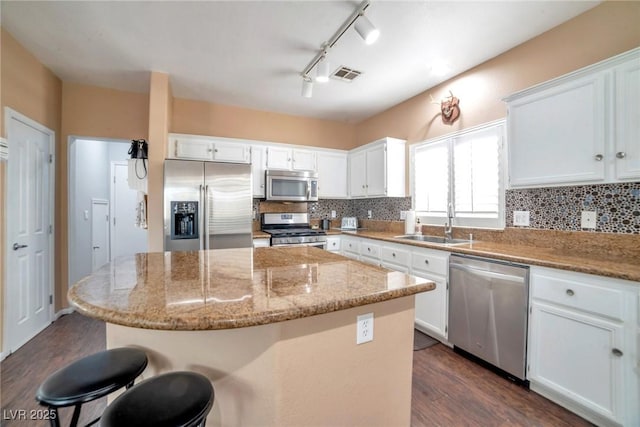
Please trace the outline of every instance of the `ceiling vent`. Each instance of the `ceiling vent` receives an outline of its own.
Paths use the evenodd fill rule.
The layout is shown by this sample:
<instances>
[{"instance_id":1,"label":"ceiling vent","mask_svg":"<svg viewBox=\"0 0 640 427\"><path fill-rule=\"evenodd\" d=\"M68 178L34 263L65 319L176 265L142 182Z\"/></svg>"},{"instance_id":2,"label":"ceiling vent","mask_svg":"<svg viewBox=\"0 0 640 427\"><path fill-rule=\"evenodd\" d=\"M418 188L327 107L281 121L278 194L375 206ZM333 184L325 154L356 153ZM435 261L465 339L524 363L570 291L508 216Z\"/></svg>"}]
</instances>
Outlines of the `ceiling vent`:
<instances>
[{"instance_id":1,"label":"ceiling vent","mask_svg":"<svg viewBox=\"0 0 640 427\"><path fill-rule=\"evenodd\" d=\"M343 81L348 82L352 82L356 78L362 74L362 72L344 66L340 66L331 76L332 78Z\"/></svg>"}]
</instances>

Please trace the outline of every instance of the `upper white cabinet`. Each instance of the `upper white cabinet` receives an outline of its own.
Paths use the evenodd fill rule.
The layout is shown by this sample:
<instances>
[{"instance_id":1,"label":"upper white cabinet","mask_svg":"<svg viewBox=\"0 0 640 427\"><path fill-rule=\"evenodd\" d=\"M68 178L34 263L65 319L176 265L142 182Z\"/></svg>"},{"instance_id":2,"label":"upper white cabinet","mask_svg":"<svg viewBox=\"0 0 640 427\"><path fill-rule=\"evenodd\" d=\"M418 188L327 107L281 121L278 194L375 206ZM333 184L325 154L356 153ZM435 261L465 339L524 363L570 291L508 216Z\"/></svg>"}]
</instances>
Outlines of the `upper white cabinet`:
<instances>
[{"instance_id":1,"label":"upper white cabinet","mask_svg":"<svg viewBox=\"0 0 640 427\"><path fill-rule=\"evenodd\" d=\"M326 199L348 198L347 178L348 174L348 156L347 152L341 151L317 151L317 168L319 183L318 188L319 198Z\"/></svg>"},{"instance_id":2,"label":"upper white cabinet","mask_svg":"<svg viewBox=\"0 0 640 427\"><path fill-rule=\"evenodd\" d=\"M515 94L506 99L508 106L509 174L510 186L514 188L569 185L610 182L618 180L632 180L640 178L640 132L638 123L640 119L640 48Z\"/></svg>"},{"instance_id":3,"label":"upper white cabinet","mask_svg":"<svg viewBox=\"0 0 640 427\"><path fill-rule=\"evenodd\" d=\"M251 159L251 153L250 146L242 142L229 139L200 136L176 134L169 134L168 158L172 158L196 160L242 163L250 163Z\"/></svg>"},{"instance_id":4,"label":"upper white cabinet","mask_svg":"<svg viewBox=\"0 0 640 427\"><path fill-rule=\"evenodd\" d=\"M349 189L351 197L402 197L406 196L405 187L405 141L387 137L355 149L349 152Z\"/></svg>"},{"instance_id":5,"label":"upper white cabinet","mask_svg":"<svg viewBox=\"0 0 640 427\"><path fill-rule=\"evenodd\" d=\"M266 150L267 156L267 168L270 169L295 170L306 171L317 171L316 158L316 151L312 150L296 149L278 146L268 146Z\"/></svg>"},{"instance_id":6,"label":"upper white cabinet","mask_svg":"<svg viewBox=\"0 0 640 427\"><path fill-rule=\"evenodd\" d=\"M265 198L265 185L266 155L265 153L266 149L264 146L256 145L251 145L251 152L252 177L253 187L253 198Z\"/></svg>"}]
</instances>

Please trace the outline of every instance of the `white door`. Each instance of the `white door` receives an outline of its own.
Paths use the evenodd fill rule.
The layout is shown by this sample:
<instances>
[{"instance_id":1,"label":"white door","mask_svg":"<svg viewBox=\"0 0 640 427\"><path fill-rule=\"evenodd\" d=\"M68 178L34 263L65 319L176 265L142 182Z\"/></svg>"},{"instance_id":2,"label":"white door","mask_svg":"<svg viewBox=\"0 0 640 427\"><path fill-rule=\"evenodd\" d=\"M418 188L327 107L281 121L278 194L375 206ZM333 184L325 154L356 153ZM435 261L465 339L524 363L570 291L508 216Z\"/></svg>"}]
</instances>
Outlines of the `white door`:
<instances>
[{"instance_id":1,"label":"white door","mask_svg":"<svg viewBox=\"0 0 640 427\"><path fill-rule=\"evenodd\" d=\"M7 195L7 265L5 308L5 342L4 351L12 353L51 323L53 285L52 260L53 251L52 222L53 168L51 163L53 151L54 132L7 108L5 118L9 148Z\"/></svg>"},{"instance_id":2,"label":"white door","mask_svg":"<svg viewBox=\"0 0 640 427\"><path fill-rule=\"evenodd\" d=\"M109 202L106 200L92 199L91 211L92 225L91 241L92 243L92 271L95 271L105 264L109 262L110 256L109 229Z\"/></svg>"},{"instance_id":3,"label":"white door","mask_svg":"<svg viewBox=\"0 0 640 427\"><path fill-rule=\"evenodd\" d=\"M126 162L112 162L111 177L111 219L110 223L111 231L111 260L121 256L130 255L148 251L147 238L147 230L141 228L136 226L137 208L137 192L129 188L128 183L128 167Z\"/></svg>"},{"instance_id":4,"label":"white door","mask_svg":"<svg viewBox=\"0 0 640 427\"><path fill-rule=\"evenodd\" d=\"M349 154L349 188L351 197L362 197L366 196L366 151L360 151L358 152Z\"/></svg>"}]
</instances>

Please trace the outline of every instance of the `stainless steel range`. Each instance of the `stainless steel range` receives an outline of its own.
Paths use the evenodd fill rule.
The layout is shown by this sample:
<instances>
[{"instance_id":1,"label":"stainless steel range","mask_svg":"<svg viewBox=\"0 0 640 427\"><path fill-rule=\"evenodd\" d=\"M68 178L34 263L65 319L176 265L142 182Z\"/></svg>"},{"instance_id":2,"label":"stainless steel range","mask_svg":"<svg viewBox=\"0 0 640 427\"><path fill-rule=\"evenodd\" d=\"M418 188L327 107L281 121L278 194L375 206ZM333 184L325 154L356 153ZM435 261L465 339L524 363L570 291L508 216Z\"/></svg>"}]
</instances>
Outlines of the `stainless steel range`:
<instances>
[{"instance_id":1,"label":"stainless steel range","mask_svg":"<svg viewBox=\"0 0 640 427\"><path fill-rule=\"evenodd\" d=\"M326 249L326 232L318 229L312 229L309 224L309 213L264 213L262 216L262 231L271 235L271 246L289 246L293 245L302 246L313 246Z\"/></svg>"}]
</instances>

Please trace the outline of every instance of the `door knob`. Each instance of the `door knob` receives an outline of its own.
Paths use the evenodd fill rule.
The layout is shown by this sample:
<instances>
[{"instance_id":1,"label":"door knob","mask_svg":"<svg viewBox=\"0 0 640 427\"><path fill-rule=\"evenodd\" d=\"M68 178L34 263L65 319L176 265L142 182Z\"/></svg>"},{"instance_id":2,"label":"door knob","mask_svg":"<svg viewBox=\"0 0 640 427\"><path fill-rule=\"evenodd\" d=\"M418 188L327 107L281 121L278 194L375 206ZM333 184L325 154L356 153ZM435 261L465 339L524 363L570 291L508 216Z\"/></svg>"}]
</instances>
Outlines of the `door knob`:
<instances>
[{"instance_id":1,"label":"door knob","mask_svg":"<svg viewBox=\"0 0 640 427\"><path fill-rule=\"evenodd\" d=\"M594 157L595 160L598 161L602 161L604 157L602 154L596 154Z\"/></svg>"},{"instance_id":2,"label":"door knob","mask_svg":"<svg viewBox=\"0 0 640 427\"><path fill-rule=\"evenodd\" d=\"M23 248L27 248L29 246L27 245L21 245L17 243L14 243L12 247L14 251L16 251Z\"/></svg>"},{"instance_id":3,"label":"door knob","mask_svg":"<svg viewBox=\"0 0 640 427\"><path fill-rule=\"evenodd\" d=\"M618 159L622 159L626 157L626 153L624 152L618 152L617 151L616 156Z\"/></svg>"}]
</instances>

